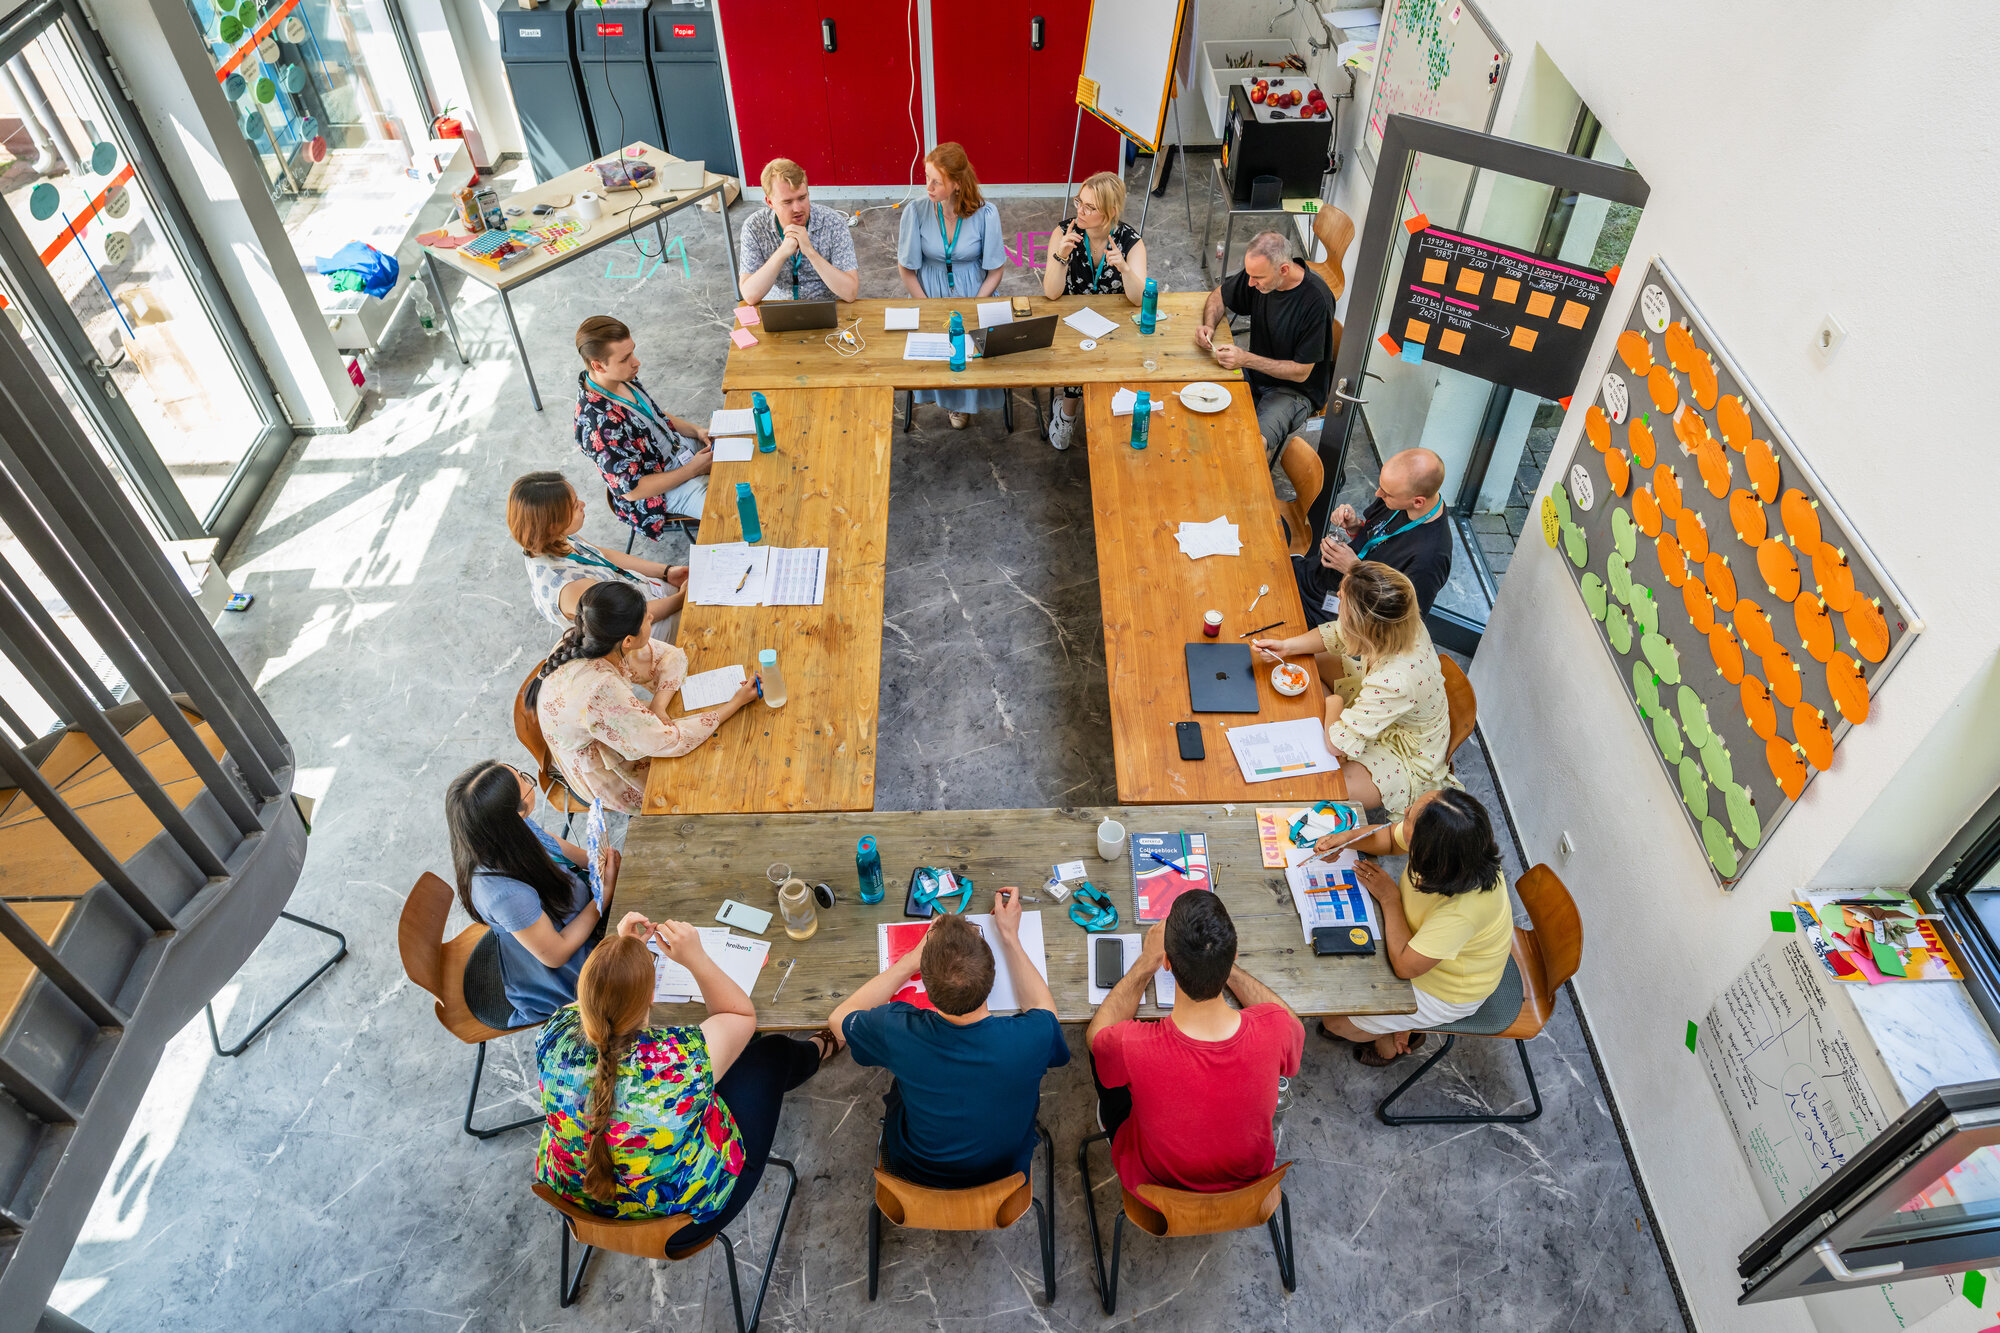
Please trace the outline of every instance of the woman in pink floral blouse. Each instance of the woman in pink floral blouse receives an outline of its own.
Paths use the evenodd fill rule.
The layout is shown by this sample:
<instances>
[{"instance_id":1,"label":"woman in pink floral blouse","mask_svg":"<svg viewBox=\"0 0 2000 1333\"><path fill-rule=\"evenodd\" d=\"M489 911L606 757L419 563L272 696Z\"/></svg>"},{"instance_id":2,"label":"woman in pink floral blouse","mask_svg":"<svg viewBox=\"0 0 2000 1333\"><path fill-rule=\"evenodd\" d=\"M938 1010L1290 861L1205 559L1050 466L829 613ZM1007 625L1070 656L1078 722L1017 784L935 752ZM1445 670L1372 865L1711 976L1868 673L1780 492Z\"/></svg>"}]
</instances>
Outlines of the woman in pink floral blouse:
<instances>
[{"instance_id":1,"label":"woman in pink floral blouse","mask_svg":"<svg viewBox=\"0 0 2000 1333\"><path fill-rule=\"evenodd\" d=\"M579 600L575 625L565 633L529 688L527 703L535 709L551 754L572 790L585 799L601 799L607 809L630 813L641 810L648 759L686 755L713 734L722 723L758 696L754 678L720 707L678 717L669 716L669 706L688 674L686 653L676 646L652 640L647 598L629 584L604 582L591 586ZM632 690L636 684L652 692L651 703L643 703Z\"/></svg>"}]
</instances>

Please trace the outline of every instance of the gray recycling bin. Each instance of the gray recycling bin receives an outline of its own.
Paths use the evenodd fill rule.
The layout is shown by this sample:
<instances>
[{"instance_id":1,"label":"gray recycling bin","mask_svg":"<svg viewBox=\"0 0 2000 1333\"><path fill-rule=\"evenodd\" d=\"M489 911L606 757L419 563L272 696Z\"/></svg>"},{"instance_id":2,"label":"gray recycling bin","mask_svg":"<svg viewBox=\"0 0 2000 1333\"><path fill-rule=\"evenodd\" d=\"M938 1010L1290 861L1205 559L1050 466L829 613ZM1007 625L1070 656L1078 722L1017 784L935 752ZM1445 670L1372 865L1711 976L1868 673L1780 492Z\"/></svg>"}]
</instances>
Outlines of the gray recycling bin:
<instances>
[{"instance_id":1,"label":"gray recycling bin","mask_svg":"<svg viewBox=\"0 0 2000 1333\"><path fill-rule=\"evenodd\" d=\"M589 163L598 151L585 115L580 79L571 39L570 15L573 0L549 0L538 8L524 9L518 0L503 0L498 10L503 64L536 179L541 182Z\"/></svg>"},{"instance_id":2,"label":"gray recycling bin","mask_svg":"<svg viewBox=\"0 0 2000 1333\"><path fill-rule=\"evenodd\" d=\"M706 0L662 0L651 7L651 57L668 152L681 159L704 161L709 172L740 176L731 133L716 31L716 15Z\"/></svg>"},{"instance_id":3,"label":"gray recycling bin","mask_svg":"<svg viewBox=\"0 0 2000 1333\"><path fill-rule=\"evenodd\" d=\"M616 8L588 3L575 10L573 27L588 116L601 155L608 156L637 141L664 147L665 139L647 56L649 7Z\"/></svg>"}]
</instances>

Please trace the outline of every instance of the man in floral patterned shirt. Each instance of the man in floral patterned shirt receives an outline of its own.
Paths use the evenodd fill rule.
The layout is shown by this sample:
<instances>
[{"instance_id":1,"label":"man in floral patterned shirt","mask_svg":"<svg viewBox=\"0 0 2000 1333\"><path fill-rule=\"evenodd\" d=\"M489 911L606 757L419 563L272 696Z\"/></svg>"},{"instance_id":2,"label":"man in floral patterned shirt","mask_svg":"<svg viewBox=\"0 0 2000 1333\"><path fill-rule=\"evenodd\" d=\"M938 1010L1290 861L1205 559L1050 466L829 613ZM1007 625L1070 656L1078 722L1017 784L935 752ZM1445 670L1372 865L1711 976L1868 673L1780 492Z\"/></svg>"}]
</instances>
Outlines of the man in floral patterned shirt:
<instances>
[{"instance_id":1,"label":"man in floral patterned shirt","mask_svg":"<svg viewBox=\"0 0 2000 1333\"><path fill-rule=\"evenodd\" d=\"M658 541L676 516L701 517L713 456L706 429L666 413L642 388L637 378L640 364L629 328L615 317L600 315L587 318L576 331L576 346L588 369L580 375L575 430L578 446L603 476L617 517L651 540Z\"/></svg>"}]
</instances>

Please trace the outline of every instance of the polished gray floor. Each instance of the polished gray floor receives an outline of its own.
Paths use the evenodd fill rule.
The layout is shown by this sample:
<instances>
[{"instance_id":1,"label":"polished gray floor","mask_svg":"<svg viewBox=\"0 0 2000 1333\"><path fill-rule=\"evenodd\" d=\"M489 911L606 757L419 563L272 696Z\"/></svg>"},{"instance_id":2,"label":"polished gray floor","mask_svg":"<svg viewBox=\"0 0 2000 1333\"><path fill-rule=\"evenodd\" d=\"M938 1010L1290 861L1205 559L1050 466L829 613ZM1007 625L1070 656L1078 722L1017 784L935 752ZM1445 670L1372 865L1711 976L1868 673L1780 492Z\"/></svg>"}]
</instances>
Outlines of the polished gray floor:
<instances>
[{"instance_id":1,"label":"polished gray floor","mask_svg":"<svg viewBox=\"0 0 2000 1333\"><path fill-rule=\"evenodd\" d=\"M555 1218L527 1192L534 1146L526 1132L479 1144L458 1131L472 1055L442 1030L398 964L395 920L408 886L425 869L450 873L440 799L451 775L486 755L520 759L508 711L521 678L549 643L502 525L504 489L522 470L559 466L581 486L593 478L569 442L572 328L585 313L617 311L639 330L648 386L676 410L697 417L720 404L721 333L732 302L712 216L686 221L689 271L630 252L529 287L517 304L550 410L531 411L497 302L475 291L456 298L473 365L402 319L370 373L371 414L356 433L304 441L229 561L256 606L222 628L298 748L302 788L323 798L294 909L347 931L354 952L240 1059L215 1059L198 1024L173 1043L57 1293L59 1307L99 1330L727 1329L730 1297L717 1250L680 1265L601 1255L576 1309L557 1309ZM1169 1328L1417 1330L1670 1330L1683 1323L1568 995L1531 1051L1548 1111L1525 1127L1382 1127L1370 1111L1403 1071L1371 1071L1312 1036L1282 1135L1298 1250L1298 1292L1284 1295L1263 1232L1172 1242L1129 1237L1118 1315L1096 1309L1074 1149L1094 1120L1088 1073L1081 1060L1047 1079L1043 1115L1056 1140L1059 1293L1042 1307L1031 1224L1000 1234L889 1234L879 1303L864 1299L865 1213L881 1076L842 1059L790 1098L777 1144L803 1177L775 1269L765 1326L776 1330ZM1086 460L1036 439L1025 394L1008 437L995 420L952 432L932 407L895 446L878 775L881 808L1036 806L1114 797ZM1526 1095L1511 1048L1468 1040L1431 1078L1426 1103L1441 1108L1518 1105ZM282 923L219 1003L232 1033L310 963L320 939ZM528 1035L495 1043L481 1119L522 1115L533 1080ZM1177 287L1201 283L1177 192L1152 209L1153 266ZM892 294L893 212L868 212L859 236L867 294ZM777 1211L768 1196L738 1226L750 1282ZM1019 234L1048 228L1054 202L1005 200L1002 215ZM1459 757L1468 784L1491 800L1486 758L1473 743ZM1102 1155L1092 1176L1101 1205L1116 1201ZM1358 459L1346 485L1365 495L1372 459ZM1026 291L1030 276L1010 269L1001 292ZM615 537L601 513L587 531Z\"/></svg>"}]
</instances>

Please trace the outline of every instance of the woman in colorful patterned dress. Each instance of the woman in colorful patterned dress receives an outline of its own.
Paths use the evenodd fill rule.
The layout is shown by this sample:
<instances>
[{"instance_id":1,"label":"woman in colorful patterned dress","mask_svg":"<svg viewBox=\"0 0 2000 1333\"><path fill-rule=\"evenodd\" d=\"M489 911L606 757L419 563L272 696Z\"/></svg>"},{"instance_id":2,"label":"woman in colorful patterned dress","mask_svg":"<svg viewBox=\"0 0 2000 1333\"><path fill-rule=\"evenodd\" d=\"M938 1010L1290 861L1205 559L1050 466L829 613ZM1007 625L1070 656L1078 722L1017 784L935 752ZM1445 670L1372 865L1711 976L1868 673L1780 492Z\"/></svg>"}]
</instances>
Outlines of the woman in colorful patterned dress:
<instances>
[{"instance_id":1,"label":"woman in colorful patterned dress","mask_svg":"<svg viewBox=\"0 0 2000 1333\"><path fill-rule=\"evenodd\" d=\"M688 674L687 654L679 647L653 639L647 598L626 583L599 582L578 598L576 624L566 631L529 686L525 702L537 715L551 756L573 792L584 800L601 799L607 809L636 814L641 807L649 759L686 755L713 734L723 722L757 697L757 679L750 679L724 704L697 714L670 716L668 709ZM641 703L633 691L635 684L651 691L651 703Z\"/></svg>"},{"instance_id":2,"label":"woman in colorful patterned dress","mask_svg":"<svg viewBox=\"0 0 2000 1333\"><path fill-rule=\"evenodd\" d=\"M581 970L577 1005L562 1009L545 1025L536 1050L545 1120L535 1178L581 1208L607 1218L640 1219L685 1214L692 1222L672 1237L676 1250L720 1233L755 1193L769 1154L785 1092L804 1083L836 1049L825 1030L805 1041L778 1035L757 1036L753 1002L708 956L694 927L673 920L655 927L638 913L628 913ZM655 960L644 941L656 937L667 957L692 973L709 1016L697 1026L647 1024L655 985Z\"/></svg>"}]
</instances>

